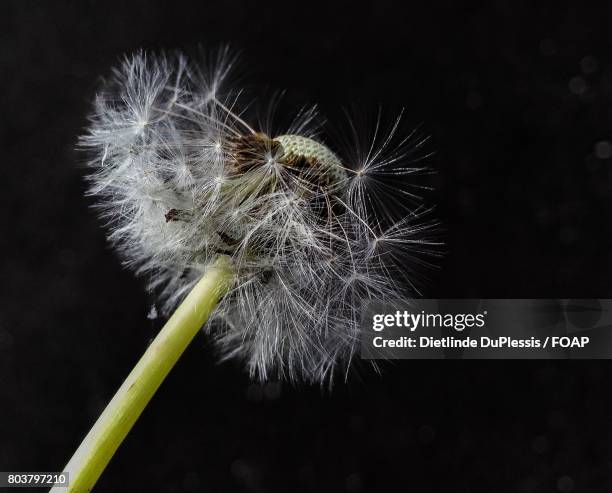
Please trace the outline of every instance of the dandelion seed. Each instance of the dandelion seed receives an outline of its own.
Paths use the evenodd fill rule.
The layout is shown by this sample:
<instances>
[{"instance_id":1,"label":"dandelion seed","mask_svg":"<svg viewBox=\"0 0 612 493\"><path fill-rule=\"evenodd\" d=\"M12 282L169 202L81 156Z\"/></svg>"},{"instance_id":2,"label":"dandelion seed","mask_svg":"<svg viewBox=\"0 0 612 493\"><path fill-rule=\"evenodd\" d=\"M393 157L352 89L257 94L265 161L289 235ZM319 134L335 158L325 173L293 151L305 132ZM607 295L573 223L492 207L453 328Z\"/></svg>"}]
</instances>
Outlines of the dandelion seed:
<instances>
[{"instance_id":1,"label":"dandelion seed","mask_svg":"<svg viewBox=\"0 0 612 493\"><path fill-rule=\"evenodd\" d=\"M153 304L150 309L147 315L147 318L151 320L153 320L157 319L158 315L157 310L155 305Z\"/></svg>"},{"instance_id":2,"label":"dandelion seed","mask_svg":"<svg viewBox=\"0 0 612 493\"><path fill-rule=\"evenodd\" d=\"M417 195L403 180L416 172L414 153L425 141L415 141L414 134L399 138L399 118L384 135L379 114L371 142L342 156L317 138L316 110L301 110L290 127L276 134L248 122L246 107L239 103L240 92L226 85L235 60L223 49L211 65L193 66L183 56L155 57L140 53L126 59L98 97L90 125L80 144L90 150L90 194L97 196L102 217L108 222L111 241L117 246L126 264L151 280L151 288L158 290L166 314L180 301L200 277L205 268L220 255L231 256L237 277L230 293L223 298L208 325L225 358L241 357L254 379L285 378L293 381L330 382L336 369L351 362L359 340L361 302L366 299L390 300L413 295L414 277L400 283L400 271L412 275L437 245L431 223L423 222L424 212ZM399 204L415 204L405 218L393 221L391 211ZM349 132L357 136L356 126L351 122Z\"/></svg>"}]
</instances>

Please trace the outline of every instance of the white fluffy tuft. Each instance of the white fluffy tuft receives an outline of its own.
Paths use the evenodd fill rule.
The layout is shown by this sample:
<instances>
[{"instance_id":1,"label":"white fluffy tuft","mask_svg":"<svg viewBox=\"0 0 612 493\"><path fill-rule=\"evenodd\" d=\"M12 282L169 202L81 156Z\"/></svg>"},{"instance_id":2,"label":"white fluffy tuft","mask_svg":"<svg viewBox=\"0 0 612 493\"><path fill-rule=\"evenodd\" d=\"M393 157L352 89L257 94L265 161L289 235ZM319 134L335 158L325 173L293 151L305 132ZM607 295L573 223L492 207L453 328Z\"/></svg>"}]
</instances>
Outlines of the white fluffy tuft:
<instances>
[{"instance_id":1,"label":"white fluffy tuft","mask_svg":"<svg viewBox=\"0 0 612 493\"><path fill-rule=\"evenodd\" d=\"M80 143L91 151L90 193L98 197L101 213L108 223L111 241L117 246L126 264L151 280L151 287L159 290L166 313L180 301L214 258L221 254L232 256L238 274L234 289L222 301L212 321L217 342L226 357L241 356L253 377L330 382L337 366L347 367L358 346L361 304L368 299L390 300L412 295L415 268L434 247L431 224L421 222L421 208L417 204L402 220L390 221L386 211L394 206L383 196L416 198L400 178L415 172L407 163L406 138L392 146L397 124L382 141L377 126L372 148L343 159L315 139L314 111L303 111L289 128L275 136L257 132L243 118L244 110L224 85L234 60L222 49L211 64L192 67L183 56L150 56L142 53L126 58L97 98L90 126ZM387 193L395 181L395 195ZM380 178L390 175L392 184Z\"/></svg>"}]
</instances>

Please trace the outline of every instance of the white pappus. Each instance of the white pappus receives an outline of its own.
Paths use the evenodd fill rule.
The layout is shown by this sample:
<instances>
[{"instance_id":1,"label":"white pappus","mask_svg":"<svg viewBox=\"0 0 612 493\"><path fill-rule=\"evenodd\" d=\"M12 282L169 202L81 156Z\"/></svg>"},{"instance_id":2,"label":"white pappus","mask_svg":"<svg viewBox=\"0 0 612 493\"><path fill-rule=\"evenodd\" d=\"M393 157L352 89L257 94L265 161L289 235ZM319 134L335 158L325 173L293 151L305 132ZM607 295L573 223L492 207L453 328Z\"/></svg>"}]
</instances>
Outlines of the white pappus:
<instances>
[{"instance_id":1,"label":"white pappus","mask_svg":"<svg viewBox=\"0 0 612 493\"><path fill-rule=\"evenodd\" d=\"M366 299L391 300L414 295L414 272L436 248L435 227L422 219L424 208L406 179L420 170L415 153L424 141L414 135L398 136L398 121L383 135L379 119L367 145L353 140L344 156L334 152L318 139L318 117L314 109L299 111L292 124L282 131L255 128L245 121L246 107L239 104L240 92L225 87L235 59L224 48L204 64L192 66L183 55L152 56L139 53L126 58L98 94L89 127L79 143L89 151L89 189L109 226L111 241L117 246L126 264L148 278L152 289L159 291L166 313L180 301L218 255L230 255L236 270L236 283L224 298L208 324L224 356L244 359L252 376L260 379L281 378L330 383L336 368L348 368L359 341L361 306ZM399 204L406 207L399 218L391 219ZM359 135L349 122L349 134Z\"/></svg>"}]
</instances>

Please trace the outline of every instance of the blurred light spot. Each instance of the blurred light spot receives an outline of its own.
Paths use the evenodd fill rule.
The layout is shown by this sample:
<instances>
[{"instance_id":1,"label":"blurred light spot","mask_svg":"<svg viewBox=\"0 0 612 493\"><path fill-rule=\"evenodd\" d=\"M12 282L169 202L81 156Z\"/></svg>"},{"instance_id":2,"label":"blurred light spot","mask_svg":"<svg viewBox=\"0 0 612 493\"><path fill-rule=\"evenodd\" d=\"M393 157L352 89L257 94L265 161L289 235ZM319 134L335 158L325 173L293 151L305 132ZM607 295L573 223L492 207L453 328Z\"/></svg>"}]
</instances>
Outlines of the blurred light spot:
<instances>
[{"instance_id":1,"label":"blurred light spot","mask_svg":"<svg viewBox=\"0 0 612 493\"><path fill-rule=\"evenodd\" d=\"M596 157L599 159L607 159L612 157L612 143L608 141L600 141L595 144L594 150Z\"/></svg>"},{"instance_id":2,"label":"blurred light spot","mask_svg":"<svg viewBox=\"0 0 612 493\"><path fill-rule=\"evenodd\" d=\"M362 481L361 476L357 473L353 473L348 476L345 481L346 489L348 492L355 493L362 491Z\"/></svg>"},{"instance_id":3,"label":"blurred light spot","mask_svg":"<svg viewBox=\"0 0 612 493\"><path fill-rule=\"evenodd\" d=\"M584 57L580 62L581 69L584 74L590 74L595 72L598 68L598 60L594 57L589 55Z\"/></svg>"},{"instance_id":4,"label":"blurred light spot","mask_svg":"<svg viewBox=\"0 0 612 493\"><path fill-rule=\"evenodd\" d=\"M435 438L435 432L434 428L428 425L423 425L418 429L417 434L417 438L420 442L424 444L428 444L432 442Z\"/></svg>"},{"instance_id":5,"label":"blurred light spot","mask_svg":"<svg viewBox=\"0 0 612 493\"><path fill-rule=\"evenodd\" d=\"M249 465L242 460L238 459L234 461L230 467L231 472L238 481L239 482L248 487L253 487L257 481L258 471L253 467Z\"/></svg>"},{"instance_id":6,"label":"blurred light spot","mask_svg":"<svg viewBox=\"0 0 612 493\"><path fill-rule=\"evenodd\" d=\"M541 40L539 47L540 52L544 55L547 56L551 56L555 54L556 52L556 48L555 44L553 40L549 38L544 38L546 39Z\"/></svg>"},{"instance_id":7,"label":"blurred light spot","mask_svg":"<svg viewBox=\"0 0 612 493\"><path fill-rule=\"evenodd\" d=\"M586 81L580 76L576 76L569 80L569 88L572 93L576 95L581 95L587 91L588 87Z\"/></svg>"},{"instance_id":8,"label":"blurred light spot","mask_svg":"<svg viewBox=\"0 0 612 493\"><path fill-rule=\"evenodd\" d=\"M603 309L601 303L597 300L572 299L567 302L565 309L568 322L575 328L586 330L596 328L603 314Z\"/></svg>"},{"instance_id":9,"label":"blurred light spot","mask_svg":"<svg viewBox=\"0 0 612 493\"><path fill-rule=\"evenodd\" d=\"M548 439L544 436L538 436L533 440L532 445L532 449L538 454L543 454L547 451L549 446Z\"/></svg>"},{"instance_id":10,"label":"blurred light spot","mask_svg":"<svg viewBox=\"0 0 612 493\"><path fill-rule=\"evenodd\" d=\"M574 489L574 482L572 478L568 476L564 476L560 478L559 478L557 482L557 486L558 490L562 493L571 493Z\"/></svg>"},{"instance_id":11,"label":"blurred light spot","mask_svg":"<svg viewBox=\"0 0 612 493\"><path fill-rule=\"evenodd\" d=\"M243 477L249 473L249 468L247 464L241 460L237 459L232 463L230 468L231 472L234 476L242 478Z\"/></svg>"}]
</instances>

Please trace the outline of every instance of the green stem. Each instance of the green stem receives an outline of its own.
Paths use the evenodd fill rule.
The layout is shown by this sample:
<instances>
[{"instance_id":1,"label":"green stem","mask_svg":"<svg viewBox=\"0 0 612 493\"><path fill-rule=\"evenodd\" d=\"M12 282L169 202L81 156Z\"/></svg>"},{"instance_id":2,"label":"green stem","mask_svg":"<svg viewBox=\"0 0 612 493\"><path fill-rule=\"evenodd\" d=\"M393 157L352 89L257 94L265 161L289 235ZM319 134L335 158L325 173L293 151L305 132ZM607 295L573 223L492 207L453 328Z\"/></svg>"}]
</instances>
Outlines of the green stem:
<instances>
[{"instance_id":1,"label":"green stem","mask_svg":"<svg viewBox=\"0 0 612 493\"><path fill-rule=\"evenodd\" d=\"M157 389L185 349L231 286L233 278L233 271L230 261L227 257L221 257L210 267L170 318L121 386L82 442L64 470L69 473L69 488L53 488L50 492L89 492Z\"/></svg>"}]
</instances>

